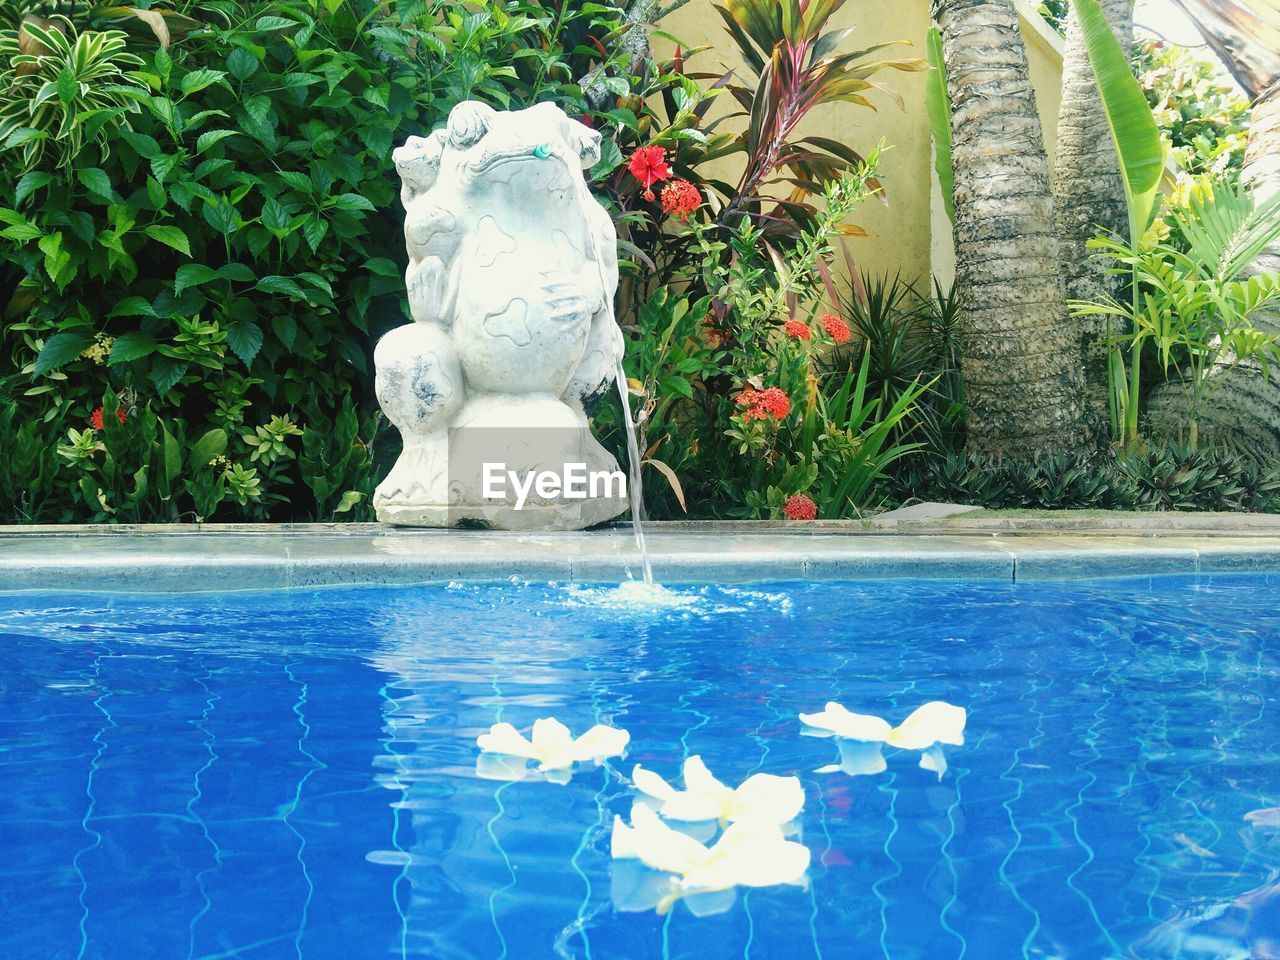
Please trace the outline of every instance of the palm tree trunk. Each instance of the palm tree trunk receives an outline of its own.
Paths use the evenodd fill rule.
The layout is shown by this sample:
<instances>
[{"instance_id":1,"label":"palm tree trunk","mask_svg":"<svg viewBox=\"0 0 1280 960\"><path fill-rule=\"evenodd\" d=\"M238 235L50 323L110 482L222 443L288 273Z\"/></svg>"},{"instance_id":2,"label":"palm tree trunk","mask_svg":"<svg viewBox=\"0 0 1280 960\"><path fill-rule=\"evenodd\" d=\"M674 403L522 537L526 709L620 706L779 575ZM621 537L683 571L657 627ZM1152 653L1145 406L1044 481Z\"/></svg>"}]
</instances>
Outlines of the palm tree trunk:
<instances>
[{"instance_id":1,"label":"palm tree trunk","mask_svg":"<svg viewBox=\"0 0 1280 960\"><path fill-rule=\"evenodd\" d=\"M1086 245L1100 227L1123 237L1129 232L1124 185L1116 153L1073 3L1067 19L1061 106L1057 135L1057 153L1054 186L1055 212L1067 300L1102 300L1108 295L1122 300L1127 286L1122 277L1105 272L1109 262L1087 251ZM1110 415L1105 317L1081 317L1075 319L1084 369L1084 414L1089 431L1099 440L1107 438ZM1122 48L1128 50L1133 44L1133 0L1101 0L1100 5Z\"/></svg>"},{"instance_id":2,"label":"palm tree trunk","mask_svg":"<svg viewBox=\"0 0 1280 960\"><path fill-rule=\"evenodd\" d=\"M1011 459L1080 448L1084 438L1080 399L1082 386L1079 340L1066 313L1047 159L1026 54L1012 0L933 0L933 15L941 30L952 110L957 278L965 299L961 322L970 449Z\"/></svg>"}]
</instances>

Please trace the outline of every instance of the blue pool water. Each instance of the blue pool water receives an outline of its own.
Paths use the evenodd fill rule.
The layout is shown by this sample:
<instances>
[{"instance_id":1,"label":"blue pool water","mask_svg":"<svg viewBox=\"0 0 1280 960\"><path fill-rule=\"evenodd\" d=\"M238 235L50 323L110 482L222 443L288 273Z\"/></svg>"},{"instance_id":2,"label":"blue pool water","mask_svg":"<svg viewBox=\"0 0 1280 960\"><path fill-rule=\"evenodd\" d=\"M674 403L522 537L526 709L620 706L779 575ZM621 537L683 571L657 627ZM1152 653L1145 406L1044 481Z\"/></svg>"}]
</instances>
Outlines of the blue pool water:
<instances>
[{"instance_id":1,"label":"blue pool water","mask_svg":"<svg viewBox=\"0 0 1280 960\"><path fill-rule=\"evenodd\" d=\"M1279 610L1276 580L1246 576L1034 584L919 582L767 585L749 589L687 588L690 606L647 613L613 605L606 591L533 584L180 596L0 595L0 956L6 960L196 958L710 958L1280 958ZM754 888L717 916L617 912L611 898L609 826L633 801L626 778L636 761L670 778L692 752L731 785L758 771L800 776L807 796L800 837L813 853L807 887ZM886 750L888 769L873 777L813 772L838 760L835 742L801 735L796 715L832 701L895 720L931 698L968 708L967 745L948 749L945 777L918 768L919 754ZM569 785L477 778L475 737L499 719L524 727L554 715L579 732L598 720L630 730L626 759L579 770Z\"/></svg>"}]
</instances>

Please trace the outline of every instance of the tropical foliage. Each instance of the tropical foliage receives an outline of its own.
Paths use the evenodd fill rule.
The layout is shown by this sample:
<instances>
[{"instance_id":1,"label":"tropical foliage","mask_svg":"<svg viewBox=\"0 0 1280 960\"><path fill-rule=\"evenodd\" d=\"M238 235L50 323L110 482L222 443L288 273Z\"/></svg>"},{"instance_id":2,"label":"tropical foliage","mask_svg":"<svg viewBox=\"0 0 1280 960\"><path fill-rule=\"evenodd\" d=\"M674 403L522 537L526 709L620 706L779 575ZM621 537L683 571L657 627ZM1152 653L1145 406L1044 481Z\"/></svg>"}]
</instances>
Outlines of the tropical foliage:
<instances>
[{"instance_id":1,"label":"tropical foliage","mask_svg":"<svg viewBox=\"0 0 1280 960\"><path fill-rule=\"evenodd\" d=\"M320 7L283 2L209 3L178 17L136 11L134 32L101 28L131 8L68 7L70 18L32 7L0 36L0 136L0 285L6 290L0 380L0 408L7 423L23 424L0 468L0 515L17 519L321 519L368 516L368 498L378 473L372 450L378 442L381 462L394 454L395 433L381 430L371 395L370 350L379 335L404 319L403 246L390 149L410 134L434 127L459 98L479 98L504 108L554 98L580 116L632 89L621 51L622 12L606 4L523 1L503 6L432 1L393 12L371 1L347 0Z\"/></svg>"},{"instance_id":2,"label":"tropical foliage","mask_svg":"<svg viewBox=\"0 0 1280 960\"><path fill-rule=\"evenodd\" d=\"M1139 79L1158 126L1171 143L1174 159L1183 179L1208 175L1231 181L1238 180L1245 153L1250 111L1249 101L1234 90L1215 66L1184 48L1154 40L1145 40L1138 43L1135 60Z\"/></svg>"},{"instance_id":3,"label":"tropical foliage","mask_svg":"<svg viewBox=\"0 0 1280 960\"><path fill-rule=\"evenodd\" d=\"M829 22L845 0L728 0L712 5L725 27L725 48L653 56L625 0L418 0L390 5L371 0L210 0L169 10L62 0L6 0L0 13L0 521L317 520L370 518L370 494L400 444L375 411L370 354L381 333L405 321L403 236L391 147L440 124L457 101L470 98L511 109L551 99L604 134L591 187L616 220L624 269L618 302L651 516L846 518L912 497L967 499L999 506L1272 509L1280 483L1270 466L1198 443L1196 420L1237 364L1280 360L1277 338L1254 320L1280 296L1280 277L1243 268L1280 230L1280 201L1256 204L1237 186L1247 107L1200 62L1159 44L1142 44L1134 62L1115 41L1095 0L1077 0L1077 13L1123 173L1131 229L1093 241L1098 263L1126 278L1125 294L1072 305L1080 316L1106 317L1115 449L997 462L966 452L966 391L960 331L967 290L861 271L846 252L864 200L889 197L877 174L895 159L873 137L850 144L816 132L811 112L826 104L853 111L902 103L888 77L925 69L937 172L954 219L950 98L940 33L921 51L856 43ZM1146 391L1166 379L1185 391L1188 430L1177 444L1156 444L1141 435ZM600 436L625 458L620 402L608 397L592 412ZM1170 201L1160 196L1169 148L1186 176ZM1049 0L1041 12L1060 26L1067 4Z\"/></svg>"},{"instance_id":4,"label":"tropical foliage","mask_svg":"<svg viewBox=\"0 0 1280 960\"><path fill-rule=\"evenodd\" d=\"M1091 244L1117 266L1116 271L1132 276L1134 289L1131 301L1074 302L1077 315L1102 314L1115 320L1116 345L1128 354L1129 362L1117 364L1118 392L1131 396L1134 415L1126 420L1125 444L1137 444L1138 385L1125 379L1140 370L1145 348L1149 348L1161 373L1185 390L1188 446L1194 451L1198 442L1198 421L1215 388L1225 381L1223 373L1240 364L1255 361L1265 366L1280 357L1280 336L1255 327L1252 321L1259 311L1280 297L1280 274L1262 272L1247 276L1243 273L1260 251L1280 237L1280 194L1258 205L1241 187L1202 185L1191 192L1135 244L1104 236Z\"/></svg>"}]
</instances>

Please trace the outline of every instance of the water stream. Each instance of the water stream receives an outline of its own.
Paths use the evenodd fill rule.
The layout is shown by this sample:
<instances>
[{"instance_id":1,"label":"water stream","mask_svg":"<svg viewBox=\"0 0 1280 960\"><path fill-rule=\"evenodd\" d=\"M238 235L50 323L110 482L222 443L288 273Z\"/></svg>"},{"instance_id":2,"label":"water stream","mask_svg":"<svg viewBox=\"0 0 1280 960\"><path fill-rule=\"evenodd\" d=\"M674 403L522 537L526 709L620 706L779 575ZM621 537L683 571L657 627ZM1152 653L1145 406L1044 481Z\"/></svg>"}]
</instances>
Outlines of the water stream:
<instances>
[{"instance_id":1,"label":"water stream","mask_svg":"<svg viewBox=\"0 0 1280 960\"><path fill-rule=\"evenodd\" d=\"M643 497L641 473L641 459L634 422L630 406L629 393L621 353L617 359L615 376L623 413L627 437L629 481L629 494L634 538L641 560L644 585L653 587L654 581L642 524ZM617 324L612 294L617 282L610 283L602 251L599 246L594 230L588 230L587 234L598 273L610 322ZM587 211L598 206L584 179L578 174L576 178L579 185L579 200L582 205L584 220L591 221ZM553 145L537 148L544 152L534 154L540 157L555 157L576 172L576 161L565 157Z\"/></svg>"},{"instance_id":2,"label":"water stream","mask_svg":"<svg viewBox=\"0 0 1280 960\"><path fill-rule=\"evenodd\" d=\"M628 386L621 355L617 361L616 380L622 407L627 438L629 477L629 493L634 537L641 557L644 584L651 587L654 582L641 519L643 499L641 472L641 458L630 403Z\"/></svg>"}]
</instances>

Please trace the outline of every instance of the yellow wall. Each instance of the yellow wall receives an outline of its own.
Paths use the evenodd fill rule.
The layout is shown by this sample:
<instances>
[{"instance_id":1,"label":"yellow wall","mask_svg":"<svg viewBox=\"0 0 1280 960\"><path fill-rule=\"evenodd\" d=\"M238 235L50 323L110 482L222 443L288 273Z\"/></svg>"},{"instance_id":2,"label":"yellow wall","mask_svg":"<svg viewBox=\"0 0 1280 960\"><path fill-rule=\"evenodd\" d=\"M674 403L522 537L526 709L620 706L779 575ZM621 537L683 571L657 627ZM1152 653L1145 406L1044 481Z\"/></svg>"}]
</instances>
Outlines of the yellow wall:
<instances>
[{"instance_id":1,"label":"yellow wall","mask_svg":"<svg viewBox=\"0 0 1280 960\"><path fill-rule=\"evenodd\" d=\"M858 265L875 273L900 271L904 279L927 281L932 271L948 282L955 268L949 225L933 175L932 146L925 106L925 74L886 71L875 79L887 82L904 99L902 109L887 95L873 92L870 96L878 110L844 104L823 105L806 119L801 131L840 140L864 152L883 139L890 147L881 161L881 177L885 187L885 204L873 200L859 208L851 219L873 236L847 241ZM856 49L891 40L907 40L912 45L883 56L923 57L930 19L928 0L886 0L880 3L848 2L832 19L832 28L853 27L843 49ZM740 65L729 57L734 47L711 0L692 0L657 24L657 29L678 38L685 49L706 45L712 47L691 60L688 69L709 73ZM1027 11L1041 24L1033 3L1015 0L1024 16L1023 28L1040 110L1050 132L1056 128L1061 67L1061 42L1045 24L1043 33L1028 23ZM721 161L714 174L735 183L743 165L740 157ZM655 47L661 55L670 55L671 42L655 36ZM733 106L725 96L726 109Z\"/></svg>"}]
</instances>

